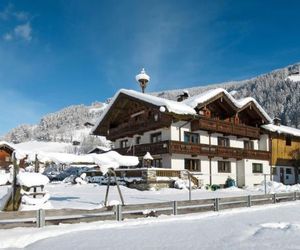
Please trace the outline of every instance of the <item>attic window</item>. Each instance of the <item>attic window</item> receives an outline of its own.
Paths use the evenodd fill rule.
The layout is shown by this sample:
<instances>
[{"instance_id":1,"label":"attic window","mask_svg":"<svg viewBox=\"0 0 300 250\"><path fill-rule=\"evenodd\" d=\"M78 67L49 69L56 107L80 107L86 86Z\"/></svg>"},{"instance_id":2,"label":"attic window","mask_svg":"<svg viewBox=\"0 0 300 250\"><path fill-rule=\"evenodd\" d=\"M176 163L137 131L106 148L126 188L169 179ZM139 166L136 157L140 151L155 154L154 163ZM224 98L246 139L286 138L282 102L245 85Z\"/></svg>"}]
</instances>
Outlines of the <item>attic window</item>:
<instances>
[{"instance_id":1,"label":"attic window","mask_svg":"<svg viewBox=\"0 0 300 250\"><path fill-rule=\"evenodd\" d=\"M292 140L291 136L286 136L286 146L291 146L292 144Z\"/></svg>"}]
</instances>

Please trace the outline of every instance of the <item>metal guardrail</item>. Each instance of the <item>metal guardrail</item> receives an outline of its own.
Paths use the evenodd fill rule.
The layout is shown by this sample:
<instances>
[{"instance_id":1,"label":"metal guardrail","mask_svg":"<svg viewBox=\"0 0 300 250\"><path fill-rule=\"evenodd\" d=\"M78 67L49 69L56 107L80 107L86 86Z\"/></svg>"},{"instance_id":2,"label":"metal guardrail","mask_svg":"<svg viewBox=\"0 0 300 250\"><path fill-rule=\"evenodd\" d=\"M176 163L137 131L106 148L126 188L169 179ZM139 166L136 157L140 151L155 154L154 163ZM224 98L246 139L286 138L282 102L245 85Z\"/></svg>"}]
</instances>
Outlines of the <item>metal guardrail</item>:
<instances>
[{"instance_id":1,"label":"metal guardrail","mask_svg":"<svg viewBox=\"0 0 300 250\"><path fill-rule=\"evenodd\" d=\"M259 195L254 195L234 197L215 198L194 200L173 201L157 203L138 204L120 205L91 210L73 209L46 210L30 211L4 212L0 212L0 229L5 229L19 227L42 227L46 225L56 225L60 223L68 223L91 222L109 220L115 220L120 221L124 219L131 219L163 215L172 215L196 213L212 211L218 211L226 209L230 209L244 207L250 207L258 205L273 204L275 203L300 200L300 192L293 192L291 193L286 193Z\"/></svg>"}]
</instances>

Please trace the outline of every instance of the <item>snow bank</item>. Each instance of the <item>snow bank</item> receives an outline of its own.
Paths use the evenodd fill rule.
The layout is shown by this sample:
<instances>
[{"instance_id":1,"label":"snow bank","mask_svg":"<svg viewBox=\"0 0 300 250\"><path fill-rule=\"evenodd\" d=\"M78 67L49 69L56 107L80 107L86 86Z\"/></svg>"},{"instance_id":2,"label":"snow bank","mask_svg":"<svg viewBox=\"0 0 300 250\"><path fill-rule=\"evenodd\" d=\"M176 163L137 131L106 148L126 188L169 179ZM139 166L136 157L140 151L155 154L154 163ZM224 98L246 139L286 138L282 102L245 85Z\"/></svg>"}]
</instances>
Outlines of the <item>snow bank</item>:
<instances>
[{"instance_id":1,"label":"snow bank","mask_svg":"<svg viewBox=\"0 0 300 250\"><path fill-rule=\"evenodd\" d=\"M34 198L27 196L26 195L22 196L22 203L28 205L35 206L39 206L46 203L50 199L50 195L51 194L47 193L41 198Z\"/></svg>"},{"instance_id":2,"label":"snow bank","mask_svg":"<svg viewBox=\"0 0 300 250\"><path fill-rule=\"evenodd\" d=\"M10 178L10 173L0 173L0 185L5 185L9 182Z\"/></svg>"},{"instance_id":3,"label":"snow bank","mask_svg":"<svg viewBox=\"0 0 300 250\"><path fill-rule=\"evenodd\" d=\"M274 193L289 192L293 192L300 191L300 184L290 185L285 185L281 183L272 181L267 181L266 183L266 187L267 193ZM253 191L264 192L265 188L264 183L263 181L260 185L254 187L250 187L245 190Z\"/></svg>"},{"instance_id":4,"label":"snow bank","mask_svg":"<svg viewBox=\"0 0 300 250\"><path fill-rule=\"evenodd\" d=\"M23 173L19 173L17 177L18 183L23 186L29 187L36 186L45 185L49 183L49 181L48 177L39 173L35 173L21 172Z\"/></svg>"}]
</instances>

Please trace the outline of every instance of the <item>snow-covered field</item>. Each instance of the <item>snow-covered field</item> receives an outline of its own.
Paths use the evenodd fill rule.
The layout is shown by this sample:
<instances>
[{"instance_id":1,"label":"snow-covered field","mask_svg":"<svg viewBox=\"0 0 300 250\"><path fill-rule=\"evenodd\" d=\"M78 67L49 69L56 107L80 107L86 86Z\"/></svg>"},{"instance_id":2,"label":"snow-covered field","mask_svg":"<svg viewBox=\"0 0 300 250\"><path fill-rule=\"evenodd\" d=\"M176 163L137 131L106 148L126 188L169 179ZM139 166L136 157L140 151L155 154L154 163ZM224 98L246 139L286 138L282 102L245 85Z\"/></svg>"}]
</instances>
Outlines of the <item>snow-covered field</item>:
<instances>
[{"instance_id":1,"label":"snow-covered field","mask_svg":"<svg viewBox=\"0 0 300 250\"><path fill-rule=\"evenodd\" d=\"M257 250L264 249L300 249L300 216L299 212L300 206L300 202L289 203L274 205L267 205L263 207L244 208L217 212L210 212L199 214L179 216L162 216L158 218L150 218L134 220L128 220L121 222L105 222L85 223L69 225L50 226L43 228L18 228L6 230L0 230L0 248L4 248L47 249L90 249L212 249L253 249Z\"/></svg>"},{"instance_id":2,"label":"snow-covered field","mask_svg":"<svg viewBox=\"0 0 300 250\"><path fill-rule=\"evenodd\" d=\"M51 197L50 200L52 207L56 209L65 208L95 209L100 207L105 195L106 190L106 186L95 184L75 185L60 183L54 184L53 183L46 185L45 189L49 192ZM185 189L183 190L168 188L157 191L141 191L121 186L122 193L126 204L134 204L149 203L169 201L180 200L188 200L189 196L189 191ZM215 191L210 191L198 189L192 191L192 199L198 199L216 197L224 197L245 195L262 193L258 191L246 191L236 188L231 188ZM110 186L109 201L120 200L119 197L116 186Z\"/></svg>"}]
</instances>

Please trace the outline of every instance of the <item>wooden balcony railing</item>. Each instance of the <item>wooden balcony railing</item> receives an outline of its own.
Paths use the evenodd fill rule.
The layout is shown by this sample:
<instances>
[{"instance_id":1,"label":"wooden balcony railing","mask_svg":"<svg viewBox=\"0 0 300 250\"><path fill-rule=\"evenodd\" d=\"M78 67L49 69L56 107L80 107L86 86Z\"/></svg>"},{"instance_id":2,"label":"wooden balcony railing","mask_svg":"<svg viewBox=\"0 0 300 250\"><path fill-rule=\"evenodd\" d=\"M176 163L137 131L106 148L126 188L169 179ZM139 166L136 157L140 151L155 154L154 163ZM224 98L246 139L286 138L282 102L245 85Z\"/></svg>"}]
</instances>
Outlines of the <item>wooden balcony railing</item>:
<instances>
[{"instance_id":1,"label":"wooden balcony railing","mask_svg":"<svg viewBox=\"0 0 300 250\"><path fill-rule=\"evenodd\" d=\"M123 138L129 136L131 136L137 134L141 134L148 131L170 126L171 122L171 120L167 117L162 117L155 121L143 120L139 121L123 123L118 126L114 128L110 128L107 137L110 140L115 140L119 138Z\"/></svg>"},{"instance_id":2,"label":"wooden balcony railing","mask_svg":"<svg viewBox=\"0 0 300 250\"><path fill-rule=\"evenodd\" d=\"M153 155L170 153L194 155L201 155L211 157L236 158L234 159L249 159L270 160L270 151L254 150L244 149L242 148L224 147L214 145L198 144L194 144L177 141L164 141L156 143L136 145L130 148L123 148L115 149L118 153L125 155L129 155L144 156L148 151Z\"/></svg>"},{"instance_id":3,"label":"wooden balcony railing","mask_svg":"<svg viewBox=\"0 0 300 250\"><path fill-rule=\"evenodd\" d=\"M245 125L238 125L233 123L220 120L214 120L209 118L203 117L202 116L199 120L195 120L191 122L191 127L192 131L203 130L204 130L212 132L217 132L230 135L234 135L238 136L251 138L255 139L259 139L260 135L260 129L258 128L253 127Z\"/></svg>"}]
</instances>

